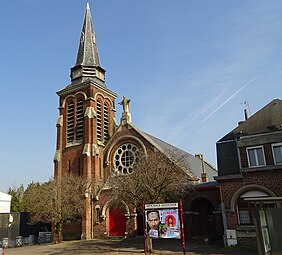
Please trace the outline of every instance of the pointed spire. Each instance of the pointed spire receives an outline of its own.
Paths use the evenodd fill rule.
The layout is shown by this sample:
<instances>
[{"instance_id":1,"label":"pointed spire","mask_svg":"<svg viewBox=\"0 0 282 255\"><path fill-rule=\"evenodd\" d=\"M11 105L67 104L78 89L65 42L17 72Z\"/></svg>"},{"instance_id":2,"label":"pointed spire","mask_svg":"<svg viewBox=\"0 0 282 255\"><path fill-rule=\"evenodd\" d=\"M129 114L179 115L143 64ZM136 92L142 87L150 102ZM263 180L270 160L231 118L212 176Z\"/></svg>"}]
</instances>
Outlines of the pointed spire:
<instances>
[{"instance_id":1,"label":"pointed spire","mask_svg":"<svg viewBox=\"0 0 282 255\"><path fill-rule=\"evenodd\" d=\"M87 4L85 14L84 21L81 34L80 41L77 58L76 62L76 66L79 65L96 66L100 66L100 62L95 37L96 37L93 26L89 4L87 1Z\"/></svg>"},{"instance_id":2,"label":"pointed spire","mask_svg":"<svg viewBox=\"0 0 282 255\"><path fill-rule=\"evenodd\" d=\"M71 70L71 79L72 81L76 80L80 78L83 80L86 78L92 78L96 77L103 81L104 81L105 71L101 66L97 47L96 42L96 36L94 30L91 13L90 8L88 1L87 0L86 8L83 25L80 40L77 57L75 66Z\"/></svg>"}]
</instances>

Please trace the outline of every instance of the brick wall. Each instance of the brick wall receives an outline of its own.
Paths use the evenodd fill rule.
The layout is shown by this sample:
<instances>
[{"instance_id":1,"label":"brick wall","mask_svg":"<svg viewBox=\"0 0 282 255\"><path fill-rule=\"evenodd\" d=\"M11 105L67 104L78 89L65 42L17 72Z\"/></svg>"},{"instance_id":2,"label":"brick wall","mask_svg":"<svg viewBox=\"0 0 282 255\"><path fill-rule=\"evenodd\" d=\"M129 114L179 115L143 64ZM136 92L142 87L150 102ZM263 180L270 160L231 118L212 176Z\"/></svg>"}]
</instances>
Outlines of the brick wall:
<instances>
[{"instance_id":1,"label":"brick wall","mask_svg":"<svg viewBox=\"0 0 282 255\"><path fill-rule=\"evenodd\" d=\"M257 172L247 172L242 174L243 178L238 179L226 180L220 180L218 181L220 184L222 192L223 200L224 203L226 208L230 208L230 202L233 195L238 189L244 186L251 184L255 184L263 186L274 192L277 196L282 196L282 171L281 169L279 170L273 170Z\"/></svg>"},{"instance_id":2,"label":"brick wall","mask_svg":"<svg viewBox=\"0 0 282 255\"><path fill-rule=\"evenodd\" d=\"M234 228L238 226L238 222L236 212L230 212L230 206L231 200L235 192L239 189L248 185L258 185L266 188L271 191L277 196L282 196L282 170L270 170L268 171L243 173L243 178L238 179L226 180L219 180L221 188L223 201L225 205L226 210L227 222L228 228Z\"/></svg>"}]
</instances>

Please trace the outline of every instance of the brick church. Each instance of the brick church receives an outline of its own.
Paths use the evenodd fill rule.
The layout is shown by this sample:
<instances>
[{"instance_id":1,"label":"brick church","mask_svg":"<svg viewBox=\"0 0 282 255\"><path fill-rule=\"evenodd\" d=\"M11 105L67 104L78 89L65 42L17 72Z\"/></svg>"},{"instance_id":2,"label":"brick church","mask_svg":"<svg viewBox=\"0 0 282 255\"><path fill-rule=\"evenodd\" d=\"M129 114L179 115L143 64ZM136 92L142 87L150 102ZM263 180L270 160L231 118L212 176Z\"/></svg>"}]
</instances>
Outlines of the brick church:
<instances>
[{"instance_id":1,"label":"brick church","mask_svg":"<svg viewBox=\"0 0 282 255\"><path fill-rule=\"evenodd\" d=\"M112 203L109 188L98 189L98 185L105 183L107 178L113 171L123 174L129 174L134 171L133 167L140 152L145 154L159 152L168 157L172 157L169 152L173 150L184 155L189 165L189 174L196 180L213 180L213 176L217 175L216 169L208 163L200 156L195 156L181 150L157 138L142 131L133 124L130 109L130 99L123 97L117 105L116 100L118 95L106 86L105 79L105 71L102 67L100 62L89 4L87 4L75 65L71 69L71 83L57 92L59 99L59 117L57 123L57 136L56 151L54 159L54 177L58 178L69 173L84 177L87 182L92 184L91 189L85 196L86 208L82 218L73 223L69 228L75 229L78 238L88 239L99 236L121 236L142 233L138 213L120 200L120 208L112 207ZM196 200L195 209L200 202L208 206L211 214L216 210L218 202L207 205L206 200ZM115 117L116 106L123 110L121 120L117 121ZM203 220L197 218L199 222ZM188 212L187 217L190 217Z\"/></svg>"}]
</instances>

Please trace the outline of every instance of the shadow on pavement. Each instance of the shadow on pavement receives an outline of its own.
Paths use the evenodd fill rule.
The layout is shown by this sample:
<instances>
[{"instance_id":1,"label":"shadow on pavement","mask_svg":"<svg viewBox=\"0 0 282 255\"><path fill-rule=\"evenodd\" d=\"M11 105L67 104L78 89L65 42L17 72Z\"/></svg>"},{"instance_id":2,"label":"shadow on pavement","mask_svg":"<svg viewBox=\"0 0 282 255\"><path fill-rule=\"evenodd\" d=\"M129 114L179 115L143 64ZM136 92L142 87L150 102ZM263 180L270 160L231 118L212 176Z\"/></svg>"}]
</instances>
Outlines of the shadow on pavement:
<instances>
[{"instance_id":1,"label":"shadow on pavement","mask_svg":"<svg viewBox=\"0 0 282 255\"><path fill-rule=\"evenodd\" d=\"M113 255L119 254L120 255L135 255L144 254L144 245L142 237L135 237L137 238L119 239L106 238L104 239L98 239L86 241L72 241L66 242L56 245L40 245L31 247L27 247L8 249L7 255L24 255L28 254L39 255L86 255L90 254ZM243 247L225 248L220 245L221 244L205 245L200 241L186 241L186 255L229 255L233 254L248 255L257 255L258 253L254 251L247 251L241 248ZM165 254L166 255L182 255L183 253L182 244L180 240L172 239L153 239L153 245L154 251L153 255Z\"/></svg>"},{"instance_id":2,"label":"shadow on pavement","mask_svg":"<svg viewBox=\"0 0 282 255\"><path fill-rule=\"evenodd\" d=\"M99 253L103 254L110 251L113 251L131 254L144 253L144 242L143 237L135 237L137 238L120 239L114 240L108 239L94 241L84 242L83 247L87 242L89 249L93 244L97 249L99 246ZM191 241L186 241L186 254L203 255L211 254L218 255L238 254L243 255L256 255L259 254L255 251L245 250L241 247L225 248L219 243L208 245L204 245L202 241L195 240ZM154 254L183 254L183 249L181 240L173 239L154 239L153 242Z\"/></svg>"}]
</instances>

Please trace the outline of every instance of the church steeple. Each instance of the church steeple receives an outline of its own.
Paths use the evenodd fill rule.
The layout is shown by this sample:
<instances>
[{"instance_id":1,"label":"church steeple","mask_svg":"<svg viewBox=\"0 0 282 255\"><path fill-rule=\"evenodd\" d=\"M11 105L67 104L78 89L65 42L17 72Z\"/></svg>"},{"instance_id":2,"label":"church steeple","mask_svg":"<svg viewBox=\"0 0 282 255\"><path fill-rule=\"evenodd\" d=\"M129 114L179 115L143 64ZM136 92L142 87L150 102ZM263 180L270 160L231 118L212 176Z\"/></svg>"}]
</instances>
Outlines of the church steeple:
<instances>
[{"instance_id":1,"label":"church steeple","mask_svg":"<svg viewBox=\"0 0 282 255\"><path fill-rule=\"evenodd\" d=\"M97 47L96 42L96 36L94 30L90 9L88 1L87 3L80 40L77 57L75 66L71 68L71 82L77 81L81 82L88 78L98 78L104 82L105 76L105 70L101 66Z\"/></svg>"}]
</instances>

